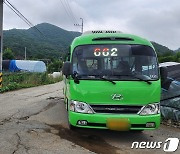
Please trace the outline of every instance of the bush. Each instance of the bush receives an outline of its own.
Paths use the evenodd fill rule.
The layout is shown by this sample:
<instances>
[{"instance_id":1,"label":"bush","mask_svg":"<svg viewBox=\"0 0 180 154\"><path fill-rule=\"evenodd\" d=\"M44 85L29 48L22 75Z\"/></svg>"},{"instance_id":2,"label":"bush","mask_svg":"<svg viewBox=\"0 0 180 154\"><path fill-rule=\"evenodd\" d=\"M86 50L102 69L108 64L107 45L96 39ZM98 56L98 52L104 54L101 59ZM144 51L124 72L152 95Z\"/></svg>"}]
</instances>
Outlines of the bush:
<instances>
[{"instance_id":1,"label":"bush","mask_svg":"<svg viewBox=\"0 0 180 154\"><path fill-rule=\"evenodd\" d=\"M165 62L180 62L180 52L175 53L167 52L163 54L158 54L158 60L160 63Z\"/></svg>"},{"instance_id":2,"label":"bush","mask_svg":"<svg viewBox=\"0 0 180 154\"><path fill-rule=\"evenodd\" d=\"M23 88L34 87L36 86L50 84L61 81L62 79L62 77L61 77L54 79L51 77L49 77L47 73L12 73L8 74L4 74L3 77L3 86L0 90L1 93L4 92L19 89Z\"/></svg>"},{"instance_id":3,"label":"bush","mask_svg":"<svg viewBox=\"0 0 180 154\"><path fill-rule=\"evenodd\" d=\"M7 60L11 60L16 58L15 57L14 54L10 48L6 48L3 54L3 59Z\"/></svg>"},{"instance_id":4,"label":"bush","mask_svg":"<svg viewBox=\"0 0 180 154\"><path fill-rule=\"evenodd\" d=\"M63 64L61 60L57 60L49 64L47 69L48 73L59 72L60 72L61 69Z\"/></svg>"}]
</instances>

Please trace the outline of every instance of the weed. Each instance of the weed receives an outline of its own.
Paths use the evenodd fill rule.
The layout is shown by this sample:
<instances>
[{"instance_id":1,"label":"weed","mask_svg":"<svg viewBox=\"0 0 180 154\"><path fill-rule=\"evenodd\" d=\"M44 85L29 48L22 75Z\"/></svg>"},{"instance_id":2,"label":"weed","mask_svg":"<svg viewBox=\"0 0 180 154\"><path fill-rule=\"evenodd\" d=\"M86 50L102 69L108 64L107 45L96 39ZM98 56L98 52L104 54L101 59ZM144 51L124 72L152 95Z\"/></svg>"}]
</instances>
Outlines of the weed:
<instances>
[{"instance_id":1,"label":"weed","mask_svg":"<svg viewBox=\"0 0 180 154\"><path fill-rule=\"evenodd\" d=\"M47 73L11 73L7 74L7 73L3 75L3 86L4 87L0 88L0 93L1 93L13 90L24 88L34 87L36 86L50 84L58 82L62 80L62 77L54 78L50 76L49 77Z\"/></svg>"}]
</instances>

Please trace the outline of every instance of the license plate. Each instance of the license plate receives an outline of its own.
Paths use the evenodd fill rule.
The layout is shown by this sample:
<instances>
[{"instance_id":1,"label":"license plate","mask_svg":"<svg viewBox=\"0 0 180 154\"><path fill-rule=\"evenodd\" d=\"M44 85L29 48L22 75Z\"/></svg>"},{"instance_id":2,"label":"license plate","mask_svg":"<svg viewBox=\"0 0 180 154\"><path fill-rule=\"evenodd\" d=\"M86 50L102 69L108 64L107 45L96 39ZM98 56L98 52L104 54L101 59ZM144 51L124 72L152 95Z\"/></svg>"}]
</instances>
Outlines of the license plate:
<instances>
[{"instance_id":1,"label":"license plate","mask_svg":"<svg viewBox=\"0 0 180 154\"><path fill-rule=\"evenodd\" d=\"M129 130L130 126L130 123L128 119L107 119L107 124L106 124L108 129L112 130L125 131Z\"/></svg>"}]
</instances>

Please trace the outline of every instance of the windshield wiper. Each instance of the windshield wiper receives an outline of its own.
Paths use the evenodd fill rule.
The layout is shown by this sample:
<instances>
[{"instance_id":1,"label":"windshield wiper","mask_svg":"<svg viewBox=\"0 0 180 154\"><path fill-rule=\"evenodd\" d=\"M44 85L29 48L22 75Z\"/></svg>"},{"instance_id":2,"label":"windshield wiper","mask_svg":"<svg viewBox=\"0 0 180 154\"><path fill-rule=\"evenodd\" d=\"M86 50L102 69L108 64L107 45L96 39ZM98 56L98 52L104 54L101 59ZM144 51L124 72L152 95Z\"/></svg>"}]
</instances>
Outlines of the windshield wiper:
<instances>
[{"instance_id":1,"label":"windshield wiper","mask_svg":"<svg viewBox=\"0 0 180 154\"><path fill-rule=\"evenodd\" d=\"M100 76L100 79L102 79L106 81L108 81L115 85L117 83L112 80L104 77L105 76Z\"/></svg>"},{"instance_id":2,"label":"windshield wiper","mask_svg":"<svg viewBox=\"0 0 180 154\"><path fill-rule=\"evenodd\" d=\"M152 85L152 82L147 80L145 80L135 75L114 75L117 76L126 76L135 78L141 80L139 81L143 81L150 85L151 83Z\"/></svg>"},{"instance_id":3,"label":"windshield wiper","mask_svg":"<svg viewBox=\"0 0 180 154\"><path fill-rule=\"evenodd\" d=\"M78 84L79 84L79 78L81 78L83 76L91 76L100 77L98 78L102 79L106 81L108 81L115 85L117 83L112 80L104 77L105 76L93 75L81 75L81 76L77 74L79 73L75 72L73 74L74 82Z\"/></svg>"},{"instance_id":4,"label":"windshield wiper","mask_svg":"<svg viewBox=\"0 0 180 154\"><path fill-rule=\"evenodd\" d=\"M141 78L134 75L133 76L133 77L139 79L141 81L143 81L150 85L151 83L152 85L152 82L147 80L145 80Z\"/></svg>"}]
</instances>

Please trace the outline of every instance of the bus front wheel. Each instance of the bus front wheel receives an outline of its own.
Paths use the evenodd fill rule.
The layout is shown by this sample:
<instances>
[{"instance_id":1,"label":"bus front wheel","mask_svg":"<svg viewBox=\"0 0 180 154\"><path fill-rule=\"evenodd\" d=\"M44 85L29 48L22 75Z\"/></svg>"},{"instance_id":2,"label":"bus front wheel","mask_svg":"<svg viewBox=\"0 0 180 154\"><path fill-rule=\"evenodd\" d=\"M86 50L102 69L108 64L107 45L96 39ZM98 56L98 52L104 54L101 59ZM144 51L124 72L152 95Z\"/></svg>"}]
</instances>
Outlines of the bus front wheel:
<instances>
[{"instance_id":1,"label":"bus front wheel","mask_svg":"<svg viewBox=\"0 0 180 154\"><path fill-rule=\"evenodd\" d=\"M74 126L69 123L69 129L73 131L74 131L78 128Z\"/></svg>"}]
</instances>

